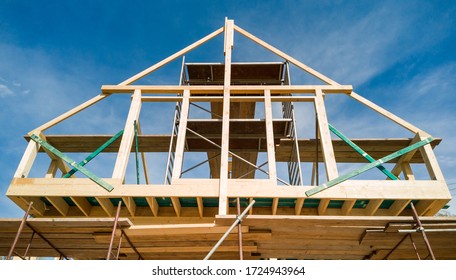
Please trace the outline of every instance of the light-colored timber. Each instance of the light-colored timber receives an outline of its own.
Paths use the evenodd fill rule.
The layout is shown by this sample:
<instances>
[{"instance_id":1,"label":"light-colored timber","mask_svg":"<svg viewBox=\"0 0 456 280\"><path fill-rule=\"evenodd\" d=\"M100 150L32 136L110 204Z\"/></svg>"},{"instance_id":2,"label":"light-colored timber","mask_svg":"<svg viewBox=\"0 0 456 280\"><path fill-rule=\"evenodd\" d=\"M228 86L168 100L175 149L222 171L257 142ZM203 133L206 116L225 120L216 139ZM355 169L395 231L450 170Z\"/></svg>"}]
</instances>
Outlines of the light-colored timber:
<instances>
[{"instance_id":1,"label":"light-colored timber","mask_svg":"<svg viewBox=\"0 0 456 280\"><path fill-rule=\"evenodd\" d=\"M351 85L342 85L262 40L226 19L224 26L176 53L116 85L102 85L100 94L29 132L25 137L27 146L9 186L6 195L24 211L33 202L25 227L18 240L16 251L20 254L24 251L34 230L47 240L36 237L29 251L32 256L60 256L55 248L74 259L104 259L111 240L114 218L120 218L114 234L114 247L123 234L131 241L122 241L119 259L138 259L138 254L145 259L203 259L235 220L237 200L244 209L252 200L256 201L239 228L233 230L210 259L260 259L277 258L312 259L414 259L418 253L426 257L426 245L417 233L411 233L417 250L400 230L416 230L411 202L415 207L424 228L431 230L427 235L437 259L456 259L455 233L456 221L454 217L434 217L450 201L451 195L434 151L441 141L355 92ZM123 135L103 149L100 155L110 159L96 166L97 157L83 168L79 164L66 162L54 152L99 155L95 152L114 135L98 134L51 134L46 131L75 115L103 105L103 101L117 95L130 95L123 111L128 113L119 130L123 129ZM329 125L333 123L325 103L336 95L357 102L403 128L410 136L393 138L338 138L331 134ZM141 79L216 37L224 33L224 62L200 63L183 62L180 83L175 85L141 84ZM235 62L235 32L278 56L279 62ZM0 255L7 255L21 221L17 219L0 219ZM377 161L393 154L397 155L392 161L378 163L395 175L388 177L375 168L363 175L347 173L347 169L356 172L361 164L367 165L366 154ZM289 64L322 81L323 85L291 84ZM399 152L425 139L435 140L405 154ZM43 176L30 177L31 171L44 161ZM326 188L325 182L334 181L347 174L351 175L349 179ZM242 233L243 250L239 255L237 230ZM309 196L308 191L317 187L325 190ZM105 172L102 176L85 177L89 173ZM113 191L107 191L100 182L111 185ZM74 168L78 171L70 176L63 176ZM155 132L165 125L167 132ZM360 149L354 150L347 142L353 143ZM36 143L35 134L45 142ZM115 211L120 200L120 210Z\"/></svg>"}]
</instances>

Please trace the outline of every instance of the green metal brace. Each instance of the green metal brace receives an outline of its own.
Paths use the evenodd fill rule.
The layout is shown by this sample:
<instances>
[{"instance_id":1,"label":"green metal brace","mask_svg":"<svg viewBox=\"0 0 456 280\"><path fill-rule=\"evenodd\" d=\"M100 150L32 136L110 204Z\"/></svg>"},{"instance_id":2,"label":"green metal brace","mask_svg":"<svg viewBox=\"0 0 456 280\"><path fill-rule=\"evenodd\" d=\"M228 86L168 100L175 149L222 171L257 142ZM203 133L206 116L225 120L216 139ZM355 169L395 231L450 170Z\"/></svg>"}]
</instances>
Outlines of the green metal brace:
<instances>
[{"instance_id":1,"label":"green metal brace","mask_svg":"<svg viewBox=\"0 0 456 280\"><path fill-rule=\"evenodd\" d=\"M134 120L134 129L135 147L135 152L136 166L136 170L137 184L141 183L140 182L139 165L138 154L139 150L138 135L137 122L138 121Z\"/></svg>"},{"instance_id":2,"label":"green metal brace","mask_svg":"<svg viewBox=\"0 0 456 280\"><path fill-rule=\"evenodd\" d=\"M337 136L346 143L357 152L370 162L375 162L375 159L368 154L362 149L348 138L344 135L338 130L330 124L328 122L329 129ZM376 167L391 179L394 180L398 180L398 178L388 170L384 167L380 165Z\"/></svg>"},{"instance_id":3,"label":"green metal brace","mask_svg":"<svg viewBox=\"0 0 456 280\"><path fill-rule=\"evenodd\" d=\"M407 153L428 144L434 140L434 138L430 137L400 150L375 161L355 170L347 174L341 176L328 182L306 191L306 195L309 196L313 195L331 187L332 187L349 179L362 173L363 173L384 163L390 161Z\"/></svg>"},{"instance_id":4,"label":"green metal brace","mask_svg":"<svg viewBox=\"0 0 456 280\"><path fill-rule=\"evenodd\" d=\"M119 132L111 138L96 150L87 157L82 161L78 164L81 166L84 166L99 154L110 145L115 141L123 134L124 130L122 130ZM78 171L76 168L73 168L73 169L64 175L63 178L68 178Z\"/></svg>"},{"instance_id":5,"label":"green metal brace","mask_svg":"<svg viewBox=\"0 0 456 280\"><path fill-rule=\"evenodd\" d=\"M94 182L104 188L108 191L110 192L114 189L112 186L102 179L95 175L91 172L82 166L77 163L73 160L39 137L32 133L31 138L31 139L39 144L47 150L63 160L75 168L79 171L84 174Z\"/></svg>"}]
</instances>

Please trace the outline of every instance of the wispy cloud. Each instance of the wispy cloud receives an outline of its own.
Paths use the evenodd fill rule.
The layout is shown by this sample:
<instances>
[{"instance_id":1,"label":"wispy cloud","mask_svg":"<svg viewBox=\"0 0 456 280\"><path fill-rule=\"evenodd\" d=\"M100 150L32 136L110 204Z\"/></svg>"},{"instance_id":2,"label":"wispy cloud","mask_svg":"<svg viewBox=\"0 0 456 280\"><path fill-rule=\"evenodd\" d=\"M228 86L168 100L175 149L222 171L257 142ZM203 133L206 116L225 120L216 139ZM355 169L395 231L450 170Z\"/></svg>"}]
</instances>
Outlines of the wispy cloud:
<instances>
[{"instance_id":1,"label":"wispy cloud","mask_svg":"<svg viewBox=\"0 0 456 280\"><path fill-rule=\"evenodd\" d=\"M0 84L0 97L5 97L10 95L14 95L13 91L7 86L3 84Z\"/></svg>"}]
</instances>

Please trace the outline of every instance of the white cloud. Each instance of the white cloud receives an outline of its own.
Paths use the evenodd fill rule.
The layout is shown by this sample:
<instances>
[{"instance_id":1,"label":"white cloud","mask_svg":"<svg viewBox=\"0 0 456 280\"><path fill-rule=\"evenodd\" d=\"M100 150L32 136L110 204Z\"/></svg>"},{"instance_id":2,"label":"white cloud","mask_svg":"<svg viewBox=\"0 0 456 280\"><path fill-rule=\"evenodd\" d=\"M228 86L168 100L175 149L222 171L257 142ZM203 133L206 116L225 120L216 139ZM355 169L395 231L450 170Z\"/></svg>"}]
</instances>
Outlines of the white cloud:
<instances>
[{"instance_id":1,"label":"white cloud","mask_svg":"<svg viewBox=\"0 0 456 280\"><path fill-rule=\"evenodd\" d=\"M0 97L4 97L14 95L14 92L10 89L6 85L0 84Z\"/></svg>"}]
</instances>

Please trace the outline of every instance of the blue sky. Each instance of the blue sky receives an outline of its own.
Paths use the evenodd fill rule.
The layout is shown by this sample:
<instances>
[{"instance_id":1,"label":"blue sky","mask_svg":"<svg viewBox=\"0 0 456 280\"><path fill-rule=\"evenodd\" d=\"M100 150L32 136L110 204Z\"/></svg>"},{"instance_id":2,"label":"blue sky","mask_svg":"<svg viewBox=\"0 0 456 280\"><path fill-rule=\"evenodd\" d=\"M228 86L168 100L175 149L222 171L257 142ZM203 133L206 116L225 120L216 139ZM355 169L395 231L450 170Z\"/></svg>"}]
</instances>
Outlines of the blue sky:
<instances>
[{"instance_id":1,"label":"blue sky","mask_svg":"<svg viewBox=\"0 0 456 280\"><path fill-rule=\"evenodd\" d=\"M456 2L452 1L166 1L4 1L0 1L0 133L2 141L0 154L0 217L19 217L22 213L4 195L26 145L23 134L99 93L101 85L118 83L223 26L225 16L234 19L236 24L342 84L352 84L357 92L433 135L444 139L435 151L452 193L456 196L456 126L456 21ZM412 137L401 129L345 100L328 101L331 121L350 137ZM60 133L85 132L115 133L123 127L126 110L117 106L123 101L119 98L89 112L90 117L78 117L51 131ZM234 60L280 60L248 42L240 36L235 36ZM193 61L222 61L221 37L187 56ZM171 72L158 71L153 78L145 78L143 82L177 83L176 69L180 66L177 62L166 68ZM293 78L306 80L300 74L293 72Z\"/></svg>"}]
</instances>

